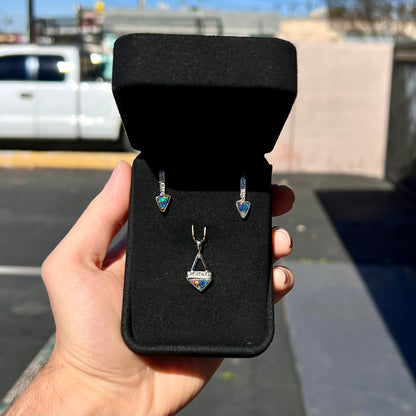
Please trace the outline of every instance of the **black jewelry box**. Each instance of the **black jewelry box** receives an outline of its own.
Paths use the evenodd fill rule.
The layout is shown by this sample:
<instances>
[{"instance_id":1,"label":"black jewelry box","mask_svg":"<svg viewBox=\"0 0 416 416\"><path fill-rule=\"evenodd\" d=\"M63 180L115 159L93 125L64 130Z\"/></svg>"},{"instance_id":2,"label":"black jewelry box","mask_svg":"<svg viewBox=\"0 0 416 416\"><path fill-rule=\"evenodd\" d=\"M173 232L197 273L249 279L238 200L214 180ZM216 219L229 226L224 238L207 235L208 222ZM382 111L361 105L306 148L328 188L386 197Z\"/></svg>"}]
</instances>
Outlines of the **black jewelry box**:
<instances>
[{"instance_id":1,"label":"black jewelry box","mask_svg":"<svg viewBox=\"0 0 416 416\"><path fill-rule=\"evenodd\" d=\"M272 150L293 104L297 93L296 49L289 42L274 38L217 37L186 35L130 34L117 39L114 47L113 92L131 145L141 151L133 164L122 322L122 334L126 343L133 351L143 354L164 353L215 356L255 356L264 351L272 340L274 331L271 277L271 167L263 156ZM197 246L192 237L192 225L197 240L201 240L206 227L206 239L203 245L203 258L212 275L212 281L204 291L197 290L185 279L197 253ZM163 170L166 176L166 192L172 198L165 213L161 213L154 198L159 194L159 172ZM240 217L235 204L240 198L240 177L246 177L247 200L252 204L246 219Z\"/></svg>"}]
</instances>

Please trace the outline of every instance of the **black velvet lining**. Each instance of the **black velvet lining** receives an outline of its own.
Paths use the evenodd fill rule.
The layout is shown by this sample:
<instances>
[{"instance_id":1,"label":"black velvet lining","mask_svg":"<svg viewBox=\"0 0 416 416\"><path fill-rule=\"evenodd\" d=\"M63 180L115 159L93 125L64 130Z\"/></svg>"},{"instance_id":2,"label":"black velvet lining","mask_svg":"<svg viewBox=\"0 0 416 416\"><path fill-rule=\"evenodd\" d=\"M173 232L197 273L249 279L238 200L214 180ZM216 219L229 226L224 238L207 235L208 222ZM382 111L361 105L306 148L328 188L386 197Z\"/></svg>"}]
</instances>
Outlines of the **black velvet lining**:
<instances>
[{"instance_id":1,"label":"black velvet lining","mask_svg":"<svg viewBox=\"0 0 416 416\"><path fill-rule=\"evenodd\" d=\"M163 215L156 206L155 197L159 191L157 163L148 163L142 155L135 160L133 168L131 200L128 239L122 327L123 338L133 351L144 354L165 353L220 356L253 356L262 352L272 340L274 331L271 280L271 207L270 190L271 168L264 159L262 164L243 164L239 161L220 164L215 161L200 160L190 161L189 165L172 163L163 167L166 173L166 191L172 198L168 211ZM191 234L192 223L197 238L202 238L203 228L207 227L207 237L203 253L204 259L213 275L213 283L200 293L186 281L186 273L191 267L197 252ZM243 221L234 206L239 197L240 176L243 172L247 180L247 199L253 204L248 217Z\"/></svg>"},{"instance_id":2,"label":"black velvet lining","mask_svg":"<svg viewBox=\"0 0 416 416\"><path fill-rule=\"evenodd\" d=\"M263 88L291 90L296 88L297 77L296 68L296 50L290 42L277 38L182 35L144 34L128 34L117 39L114 49L113 84L116 89L122 87L134 85L166 86L187 87L191 86L202 87Z\"/></svg>"},{"instance_id":3,"label":"black velvet lining","mask_svg":"<svg viewBox=\"0 0 416 416\"><path fill-rule=\"evenodd\" d=\"M272 150L289 113L297 93L297 79L296 50L290 42L274 38L258 38L182 35L130 34L118 39L114 47L113 92L129 139L133 147L141 151L179 154L185 152L217 154L239 155L264 154Z\"/></svg>"}]
</instances>

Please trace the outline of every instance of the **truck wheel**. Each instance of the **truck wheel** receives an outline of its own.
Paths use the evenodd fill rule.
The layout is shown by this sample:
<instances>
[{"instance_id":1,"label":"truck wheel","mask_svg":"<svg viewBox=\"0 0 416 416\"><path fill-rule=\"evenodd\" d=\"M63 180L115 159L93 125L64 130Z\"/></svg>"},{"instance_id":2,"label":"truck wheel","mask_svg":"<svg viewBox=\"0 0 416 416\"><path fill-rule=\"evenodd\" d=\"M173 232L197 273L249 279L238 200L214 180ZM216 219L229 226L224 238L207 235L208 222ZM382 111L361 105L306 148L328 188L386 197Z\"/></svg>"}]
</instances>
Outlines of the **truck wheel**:
<instances>
[{"instance_id":1,"label":"truck wheel","mask_svg":"<svg viewBox=\"0 0 416 416\"><path fill-rule=\"evenodd\" d=\"M127 152L137 152L137 150L132 147L129 140L126 132L125 131L124 127L122 127L119 140L118 141L119 146L120 150Z\"/></svg>"}]
</instances>

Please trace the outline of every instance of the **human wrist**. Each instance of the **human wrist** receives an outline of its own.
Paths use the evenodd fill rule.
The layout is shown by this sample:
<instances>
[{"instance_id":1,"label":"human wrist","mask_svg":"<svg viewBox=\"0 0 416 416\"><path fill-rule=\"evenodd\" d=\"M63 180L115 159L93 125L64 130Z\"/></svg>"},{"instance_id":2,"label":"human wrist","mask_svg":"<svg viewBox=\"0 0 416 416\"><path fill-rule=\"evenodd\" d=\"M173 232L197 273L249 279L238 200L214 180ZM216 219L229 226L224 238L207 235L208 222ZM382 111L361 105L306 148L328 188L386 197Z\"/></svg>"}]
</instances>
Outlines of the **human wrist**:
<instances>
[{"instance_id":1,"label":"human wrist","mask_svg":"<svg viewBox=\"0 0 416 416\"><path fill-rule=\"evenodd\" d=\"M40 371L29 386L9 409L6 415L57 415L61 414L82 415L103 415L132 414L137 413L131 407L131 401L126 400L128 395L125 387L82 371L73 366L59 360L52 358Z\"/></svg>"}]
</instances>

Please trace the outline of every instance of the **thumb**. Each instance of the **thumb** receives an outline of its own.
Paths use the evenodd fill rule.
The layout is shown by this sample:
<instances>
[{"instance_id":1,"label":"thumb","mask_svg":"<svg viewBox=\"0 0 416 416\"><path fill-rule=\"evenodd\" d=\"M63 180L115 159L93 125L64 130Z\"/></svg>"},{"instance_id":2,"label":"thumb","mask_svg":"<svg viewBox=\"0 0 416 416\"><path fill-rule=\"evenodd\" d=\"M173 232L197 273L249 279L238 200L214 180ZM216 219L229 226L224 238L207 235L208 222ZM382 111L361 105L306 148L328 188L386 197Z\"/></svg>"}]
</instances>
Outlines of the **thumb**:
<instances>
[{"instance_id":1,"label":"thumb","mask_svg":"<svg viewBox=\"0 0 416 416\"><path fill-rule=\"evenodd\" d=\"M121 161L114 170L110 178L102 190L93 200L67 235L61 242L55 250L65 256L64 258L69 261L80 262L101 268L103 262L111 242L125 223L128 217L129 200L131 181L131 167L127 162Z\"/></svg>"}]
</instances>

